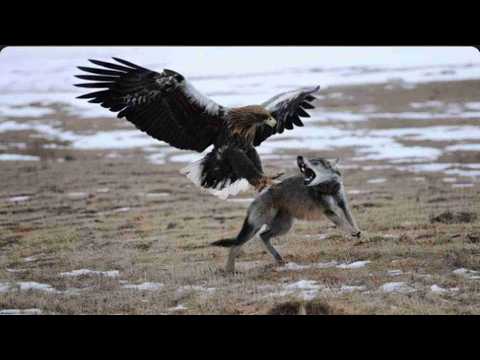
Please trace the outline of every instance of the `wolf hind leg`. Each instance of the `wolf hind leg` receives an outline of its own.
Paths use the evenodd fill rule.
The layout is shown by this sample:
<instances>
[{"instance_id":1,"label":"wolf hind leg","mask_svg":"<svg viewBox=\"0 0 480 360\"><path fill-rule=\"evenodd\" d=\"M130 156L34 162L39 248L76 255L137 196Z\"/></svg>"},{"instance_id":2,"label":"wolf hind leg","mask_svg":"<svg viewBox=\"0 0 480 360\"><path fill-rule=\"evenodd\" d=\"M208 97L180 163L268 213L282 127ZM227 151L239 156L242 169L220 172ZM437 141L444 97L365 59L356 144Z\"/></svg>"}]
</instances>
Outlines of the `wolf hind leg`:
<instances>
[{"instance_id":1,"label":"wolf hind leg","mask_svg":"<svg viewBox=\"0 0 480 360\"><path fill-rule=\"evenodd\" d=\"M267 229L260 234L261 239L266 248L273 257L278 264L284 263L283 259L276 249L272 245L270 240L274 237L280 236L285 234L291 229L293 222L293 217L287 213L280 211L269 225L268 229Z\"/></svg>"},{"instance_id":2,"label":"wolf hind leg","mask_svg":"<svg viewBox=\"0 0 480 360\"><path fill-rule=\"evenodd\" d=\"M226 266L226 272L234 272L235 266L235 259L239 252L242 245L254 237L257 232L266 224L270 224L278 211L271 206L271 200L266 192L265 194L257 198L250 206L247 212L247 216L239 233L234 239L222 239L211 244L215 246L222 246L230 248Z\"/></svg>"},{"instance_id":3,"label":"wolf hind leg","mask_svg":"<svg viewBox=\"0 0 480 360\"><path fill-rule=\"evenodd\" d=\"M235 269L235 260L240 251L241 247L248 241L253 238L255 234L256 234L263 224L252 224L247 216L245 220L241 230L237 237L230 242L230 249L226 265L226 272L234 273Z\"/></svg>"}]
</instances>

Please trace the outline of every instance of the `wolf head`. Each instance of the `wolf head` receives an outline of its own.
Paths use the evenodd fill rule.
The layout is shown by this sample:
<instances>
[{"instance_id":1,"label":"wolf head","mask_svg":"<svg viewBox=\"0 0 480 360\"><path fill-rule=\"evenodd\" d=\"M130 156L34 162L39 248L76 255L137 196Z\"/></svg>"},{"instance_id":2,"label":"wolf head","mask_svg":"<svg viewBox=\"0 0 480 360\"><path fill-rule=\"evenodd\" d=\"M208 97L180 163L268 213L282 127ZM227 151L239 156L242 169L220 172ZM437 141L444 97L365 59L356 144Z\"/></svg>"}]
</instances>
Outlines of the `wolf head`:
<instances>
[{"instance_id":1,"label":"wolf head","mask_svg":"<svg viewBox=\"0 0 480 360\"><path fill-rule=\"evenodd\" d=\"M304 184L307 186L316 186L320 184L327 183L336 183L341 184L342 180L342 176L341 173L337 167L338 159L332 161L322 158L310 159L306 159L301 156L297 156L297 164L301 172L304 177Z\"/></svg>"},{"instance_id":2,"label":"wolf head","mask_svg":"<svg viewBox=\"0 0 480 360\"><path fill-rule=\"evenodd\" d=\"M331 161L323 158L309 159L305 159L301 156L297 156L297 162L298 166L304 177L304 184L307 186L314 186L320 189L322 194L329 195L325 197L326 207L325 215L338 226L355 237L360 237L361 233L351 213L343 186L342 174L337 167L338 159Z\"/></svg>"}]
</instances>

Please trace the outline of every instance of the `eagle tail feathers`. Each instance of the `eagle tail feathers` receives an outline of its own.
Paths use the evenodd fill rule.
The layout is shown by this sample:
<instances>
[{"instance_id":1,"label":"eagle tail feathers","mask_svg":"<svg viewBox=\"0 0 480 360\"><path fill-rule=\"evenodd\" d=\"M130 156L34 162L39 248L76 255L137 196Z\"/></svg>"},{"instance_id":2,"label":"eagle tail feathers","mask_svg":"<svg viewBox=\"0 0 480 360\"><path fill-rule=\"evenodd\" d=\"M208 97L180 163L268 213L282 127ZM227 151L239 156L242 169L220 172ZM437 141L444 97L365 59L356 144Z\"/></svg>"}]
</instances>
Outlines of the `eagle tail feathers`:
<instances>
[{"instance_id":1,"label":"eagle tail feathers","mask_svg":"<svg viewBox=\"0 0 480 360\"><path fill-rule=\"evenodd\" d=\"M218 173L218 166L213 166L212 165L213 158L207 154L207 156L191 163L179 171L197 186L206 190L215 196L225 201L230 196L234 196L241 192L249 189L250 185L247 180L242 178L238 179L230 177L231 173L232 172ZM213 164L216 165L222 165L220 164ZM207 178L209 181L205 181ZM214 182L210 181L214 179Z\"/></svg>"}]
</instances>

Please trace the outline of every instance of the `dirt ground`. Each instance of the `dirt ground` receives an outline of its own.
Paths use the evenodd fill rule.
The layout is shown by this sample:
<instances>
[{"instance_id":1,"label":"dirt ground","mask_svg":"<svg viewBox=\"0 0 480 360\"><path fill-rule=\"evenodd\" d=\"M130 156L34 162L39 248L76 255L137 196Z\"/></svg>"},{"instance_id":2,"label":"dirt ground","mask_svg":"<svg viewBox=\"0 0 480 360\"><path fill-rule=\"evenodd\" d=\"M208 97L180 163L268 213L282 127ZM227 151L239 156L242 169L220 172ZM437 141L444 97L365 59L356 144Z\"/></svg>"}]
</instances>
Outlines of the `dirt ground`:
<instances>
[{"instance_id":1,"label":"dirt ground","mask_svg":"<svg viewBox=\"0 0 480 360\"><path fill-rule=\"evenodd\" d=\"M47 138L31 137L32 131L0 132L0 141L6 154L20 142L27 146L15 152L40 157L41 161L0 161L0 309L38 309L43 314L436 314L480 314L480 185L478 178L455 176L455 187L443 172L415 172L386 165L386 160L354 161L354 146L325 151L290 149L280 152L285 157L263 159L268 174L283 170L295 172L293 159L297 154L342 158L345 185L356 220L363 232L363 238L353 240L336 229L326 220L316 223L298 221L290 233L272 242L289 264L283 267L276 266L257 238L247 244L237 262L238 274L228 276L222 272L226 258L225 249L208 246L212 241L235 235L241 225L253 191L242 194L243 201L223 201L199 190L178 172L183 163L151 164L141 149L116 150L114 157L108 150L79 150ZM366 105L374 106L382 113L406 112L410 103L431 101L456 102L480 101L479 80L424 84L408 89L395 83L322 89L317 105L323 109L356 113ZM383 129L445 125L479 126L479 118L457 118L453 115L439 120L380 118L354 123L327 121L326 125L340 128ZM131 128L129 124L116 119L80 119L71 116L58 104L53 115L44 117L61 122L65 130L81 132ZM480 164L480 153L473 151L444 152L437 162ZM408 140L403 145L442 148L462 142L447 139L442 141ZM84 272L67 274L80 269L109 273ZM20 123L34 120L15 118Z\"/></svg>"}]
</instances>

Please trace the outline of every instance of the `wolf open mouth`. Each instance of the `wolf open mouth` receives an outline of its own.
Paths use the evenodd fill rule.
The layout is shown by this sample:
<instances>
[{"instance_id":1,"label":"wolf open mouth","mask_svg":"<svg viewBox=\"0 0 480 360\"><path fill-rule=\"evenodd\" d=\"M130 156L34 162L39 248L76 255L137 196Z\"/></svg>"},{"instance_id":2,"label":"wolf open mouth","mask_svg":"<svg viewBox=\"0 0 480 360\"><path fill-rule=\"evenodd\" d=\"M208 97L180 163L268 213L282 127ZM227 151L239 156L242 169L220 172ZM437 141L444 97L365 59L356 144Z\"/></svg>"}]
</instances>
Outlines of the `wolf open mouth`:
<instances>
[{"instance_id":1,"label":"wolf open mouth","mask_svg":"<svg viewBox=\"0 0 480 360\"><path fill-rule=\"evenodd\" d=\"M297 162L298 166L304 177L304 185L308 185L315 179L316 175L314 171L305 163L303 158L302 156L298 156L297 158Z\"/></svg>"}]
</instances>

